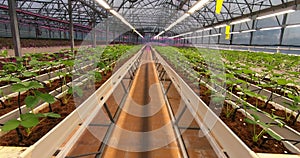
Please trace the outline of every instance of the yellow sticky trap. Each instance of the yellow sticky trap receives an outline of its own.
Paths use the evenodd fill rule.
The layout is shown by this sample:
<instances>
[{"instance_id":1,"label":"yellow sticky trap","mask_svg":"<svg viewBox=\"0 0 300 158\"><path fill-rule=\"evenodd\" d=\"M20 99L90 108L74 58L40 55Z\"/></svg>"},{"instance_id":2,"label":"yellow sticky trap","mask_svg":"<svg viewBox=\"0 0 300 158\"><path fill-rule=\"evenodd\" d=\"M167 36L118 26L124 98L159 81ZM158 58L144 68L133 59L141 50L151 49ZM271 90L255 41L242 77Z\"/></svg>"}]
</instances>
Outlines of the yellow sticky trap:
<instances>
[{"instance_id":1,"label":"yellow sticky trap","mask_svg":"<svg viewBox=\"0 0 300 158\"><path fill-rule=\"evenodd\" d=\"M230 31L231 27L232 26L228 25L226 26L226 30L225 34L230 34Z\"/></svg>"},{"instance_id":2,"label":"yellow sticky trap","mask_svg":"<svg viewBox=\"0 0 300 158\"><path fill-rule=\"evenodd\" d=\"M225 33L226 35L225 39L230 39L230 31L231 27L232 26L228 25L227 24Z\"/></svg>"},{"instance_id":3,"label":"yellow sticky trap","mask_svg":"<svg viewBox=\"0 0 300 158\"><path fill-rule=\"evenodd\" d=\"M216 0L216 11L214 11L218 14L220 14L222 8L223 2L225 0Z\"/></svg>"},{"instance_id":4,"label":"yellow sticky trap","mask_svg":"<svg viewBox=\"0 0 300 158\"><path fill-rule=\"evenodd\" d=\"M228 40L230 39L230 34L226 34L226 35L225 39Z\"/></svg>"}]
</instances>

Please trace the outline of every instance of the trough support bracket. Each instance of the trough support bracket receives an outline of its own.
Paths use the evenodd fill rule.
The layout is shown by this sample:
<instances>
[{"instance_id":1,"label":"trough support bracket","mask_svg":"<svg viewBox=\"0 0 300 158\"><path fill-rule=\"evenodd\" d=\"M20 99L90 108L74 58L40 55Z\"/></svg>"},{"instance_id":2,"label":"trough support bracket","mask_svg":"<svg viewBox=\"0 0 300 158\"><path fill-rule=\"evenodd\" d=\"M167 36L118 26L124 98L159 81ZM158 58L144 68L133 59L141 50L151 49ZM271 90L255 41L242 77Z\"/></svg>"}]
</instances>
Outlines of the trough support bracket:
<instances>
[{"instance_id":1,"label":"trough support bracket","mask_svg":"<svg viewBox=\"0 0 300 158\"><path fill-rule=\"evenodd\" d=\"M161 81L163 78L166 72L165 70L162 70L160 74L159 75L159 80Z\"/></svg>"},{"instance_id":2,"label":"trough support bracket","mask_svg":"<svg viewBox=\"0 0 300 158\"><path fill-rule=\"evenodd\" d=\"M163 95L167 95L167 94L172 84L172 83L171 79L165 91L165 94Z\"/></svg>"},{"instance_id":3,"label":"trough support bracket","mask_svg":"<svg viewBox=\"0 0 300 158\"><path fill-rule=\"evenodd\" d=\"M126 94L128 91L125 86L123 82L123 80L121 80L121 84Z\"/></svg>"},{"instance_id":4,"label":"trough support bracket","mask_svg":"<svg viewBox=\"0 0 300 158\"><path fill-rule=\"evenodd\" d=\"M109 109L107 105L107 103L103 103L105 104L103 105L105 109L105 110L107 113L109 118L112 123L116 123L115 122Z\"/></svg>"},{"instance_id":5,"label":"trough support bracket","mask_svg":"<svg viewBox=\"0 0 300 158\"><path fill-rule=\"evenodd\" d=\"M187 108L187 107L185 104L184 108L180 113L178 117L175 121L175 124L177 127L180 120L185 112Z\"/></svg>"}]
</instances>

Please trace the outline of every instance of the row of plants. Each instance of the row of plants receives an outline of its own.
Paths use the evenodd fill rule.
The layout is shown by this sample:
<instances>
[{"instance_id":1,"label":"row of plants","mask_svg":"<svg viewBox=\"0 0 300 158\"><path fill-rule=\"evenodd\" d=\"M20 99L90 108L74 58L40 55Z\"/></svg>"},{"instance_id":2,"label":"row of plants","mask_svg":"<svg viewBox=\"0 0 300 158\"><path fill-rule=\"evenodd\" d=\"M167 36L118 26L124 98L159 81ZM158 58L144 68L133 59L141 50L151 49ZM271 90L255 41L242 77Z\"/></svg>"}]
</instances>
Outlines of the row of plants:
<instances>
[{"instance_id":1,"label":"row of plants","mask_svg":"<svg viewBox=\"0 0 300 158\"><path fill-rule=\"evenodd\" d=\"M24 114L20 109L19 118L12 119L2 124L1 131L5 133L0 139L0 145L19 146L30 146L61 121L76 108L76 104L80 104L94 92L94 85L96 89L109 78L112 72L114 64L121 56L129 51L133 46L116 45L106 47L105 49L101 47L78 50L77 55L80 56L77 60L76 56L72 59L63 61L65 68L70 68L70 71L64 72L58 72L57 74L59 82L57 90L64 86L68 88L65 91L66 95L62 96L62 98L58 98L49 94L48 91L42 91L41 89L46 87L44 84L33 79L27 82L23 82L19 79L16 83L12 85L12 91L18 93L17 100L18 108L20 108L21 102L25 103L27 110ZM38 112L34 112L35 107L42 102L48 103L48 107ZM83 78L84 84L74 84L68 85L70 79L74 81L79 77ZM80 69L85 66L89 66L91 69ZM25 96L21 97L21 93L25 92ZM136 53L131 51L130 50L130 54ZM133 49L134 52L137 49ZM34 77L34 74L30 75ZM78 103L77 100L81 100ZM15 139L10 140L11 138Z\"/></svg>"},{"instance_id":2,"label":"row of plants","mask_svg":"<svg viewBox=\"0 0 300 158\"><path fill-rule=\"evenodd\" d=\"M227 72L226 76L216 76L216 78L221 78L226 80L227 88L232 92L242 97L245 100L266 112L271 113L275 108L270 102L272 101L274 93L278 92L288 92L282 95L289 97L293 102L285 102L283 103L287 110L277 110L273 113L285 119L284 121L295 129L300 132L300 125L297 121L299 116L300 108L299 102L300 98L298 89L294 86L289 85L297 85L299 80L296 74L300 74L297 70L300 64L298 56L294 56L279 54L274 54L274 57L272 54L260 53L253 53L245 52L245 54L247 55L238 55L244 53L244 52L231 51L221 51L222 58L224 62L224 66L231 71L225 71ZM193 62L195 58L201 61L202 64L197 63L203 68L201 70L197 69L199 73L207 73L208 69L203 58L198 56L208 53L215 50L210 50L210 52L200 52L204 50L198 50L194 48L190 48L188 49L179 49L179 53L183 51L183 55ZM250 86L249 82L254 84L262 88L271 89L271 94L268 96L260 95L260 92L256 93L249 90L248 87ZM252 62L259 60L259 63L267 63L268 67L268 71L265 71L263 75L253 70L259 67ZM245 56L241 62L235 61L237 62L227 63L228 57L224 57L228 53L235 59L241 59L237 56ZM288 74L275 74L274 72L285 68L279 65L283 63L293 63L288 66L284 72L288 72ZM272 76L268 82L263 82L266 76ZM273 61L275 60L278 59L273 65L268 61L272 60ZM242 78L243 75L247 75L250 80L246 78ZM263 64L262 64L259 64L261 69ZM236 56L233 55L235 52ZM244 94L240 95L238 93ZM214 82L218 82L217 80Z\"/></svg>"},{"instance_id":3,"label":"row of plants","mask_svg":"<svg viewBox=\"0 0 300 158\"><path fill-rule=\"evenodd\" d=\"M208 65L220 70L222 65L218 64L226 59L221 57L217 60L213 52L214 57L200 53L194 49L190 48L180 48L180 49L169 47L155 47L162 55L174 68L190 85L200 97L211 109L217 113L220 113L220 117L253 151L260 152L290 153L284 146L282 142L287 140L282 138L272 131L271 127L275 126L284 127L287 123L283 121L290 119L297 120L297 118L293 118L293 113L286 113L286 117L282 117L278 116L275 109L273 109L269 112L261 111L258 107L260 100L257 98L263 98L265 97L253 92L246 88L248 86L239 86L242 84L249 84L245 80L239 79L233 79L236 75L228 73L225 69L223 73L216 73L211 70L213 69L208 69ZM212 85L217 84L230 92L237 94L241 99L240 103L229 104L233 100L232 95L225 95L221 92L213 91L205 85ZM274 120L274 122L263 122L258 115L253 114L250 116L247 112L252 113L252 111L263 113ZM253 97L257 99L250 103L255 106L249 106L244 100L248 101L248 97ZM299 100L298 96L294 96L294 101L292 107L298 107ZM269 149L276 149L272 151L260 149ZM201 80L208 83L206 84L202 84ZM247 111L244 113L238 112L242 110ZM294 108L293 112L299 110ZM210 61L216 60L215 63ZM224 99L226 104L223 105ZM265 106L265 102L261 102ZM297 142L298 140L292 140ZM214 60L207 59L209 58Z\"/></svg>"},{"instance_id":4,"label":"row of plants","mask_svg":"<svg viewBox=\"0 0 300 158\"><path fill-rule=\"evenodd\" d=\"M298 56L288 55L279 53L275 54L259 53L235 51L223 50L218 51L222 56L224 64L228 72L229 71L237 77L248 82L250 82L279 94L286 96L286 97L299 95L300 89L300 82L299 78L300 72L300 57ZM197 65L202 64L203 66L203 57L201 62L193 61L193 56L189 55L192 52L200 54L204 54L209 53L217 50L202 49L191 48L187 49L177 49L182 53L188 58L191 59L192 63ZM293 99L293 97L290 98Z\"/></svg>"},{"instance_id":5,"label":"row of plants","mask_svg":"<svg viewBox=\"0 0 300 158\"><path fill-rule=\"evenodd\" d=\"M52 39L23 39L22 37L21 42L21 46L22 48L35 47L45 47L62 46L70 46L70 44L69 40L64 40L56 39L58 40ZM14 45L13 43L13 39L11 38L0 38L0 49L13 49ZM75 45L82 45L82 40L75 40Z\"/></svg>"}]
</instances>

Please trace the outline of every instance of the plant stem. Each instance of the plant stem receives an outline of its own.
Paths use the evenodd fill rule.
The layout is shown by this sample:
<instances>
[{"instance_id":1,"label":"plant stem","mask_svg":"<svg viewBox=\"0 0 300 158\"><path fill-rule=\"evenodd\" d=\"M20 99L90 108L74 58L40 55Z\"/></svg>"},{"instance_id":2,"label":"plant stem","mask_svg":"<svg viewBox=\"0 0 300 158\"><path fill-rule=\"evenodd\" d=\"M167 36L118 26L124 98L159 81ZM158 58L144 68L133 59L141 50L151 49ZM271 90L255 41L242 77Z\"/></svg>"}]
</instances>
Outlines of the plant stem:
<instances>
[{"instance_id":1,"label":"plant stem","mask_svg":"<svg viewBox=\"0 0 300 158\"><path fill-rule=\"evenodd\" d=\"M18 141L21 142L23 141L23 136L18 126L16 129L16 130L18 137Z\"/></svg>"},{"instance_id":2,"label":"plant stem","mask_svg":"<svg viewBox=\"0 0 300 158\"><path fill-rule=\"evenodd\" d=\"M52 112L53 112L52 108L50 103L48 103L49 111Z\"/></svg>"},{"instance_id":3,"label":"plant stem","mask_svg":"<svg viewBox=\"0 0 300 158\"><path fill-rule=\"evenodd\" d=\"M300 114L300 112L299 110L294 120L293 121L292 125L295 125Z\"/></svg>"},{"instance_id":4,"label":"plant stem","mask_svg":"<svg viewBox=\"0 0 300 158\"><path fill-rule=\"evenodd\" d=\"M20 101L21 97L20 99L21 95L21 94L22 93L18 92L18 104L19 114L21 115L22 114L21 107L21 99Z\"/></svg>"},{"instance_id":5,"label":"plant stem","mask_svg":"<svg viewBox=\"0 0 300 158\"><path fill-rule=\"evenodd\" d=\"M6 104L1 100L0 99L1 106L2 104L2 109L5 109L6 108Z\"/></svg>"}]
</instances>

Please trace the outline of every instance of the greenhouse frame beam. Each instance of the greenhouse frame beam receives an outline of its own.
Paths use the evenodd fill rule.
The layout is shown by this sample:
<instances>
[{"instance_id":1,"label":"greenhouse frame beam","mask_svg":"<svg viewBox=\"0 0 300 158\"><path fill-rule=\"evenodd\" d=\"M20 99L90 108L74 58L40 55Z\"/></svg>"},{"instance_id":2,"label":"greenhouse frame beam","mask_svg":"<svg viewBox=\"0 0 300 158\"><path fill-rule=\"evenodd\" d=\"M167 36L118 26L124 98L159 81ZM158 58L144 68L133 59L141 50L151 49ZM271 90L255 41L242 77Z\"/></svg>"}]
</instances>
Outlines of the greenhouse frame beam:
<instances>
[{"instance_id":1,"label":"greenhouse frame beam","mask_svg":"<svg viewBox=\"0 0 300 158\"><path fill-rule=\"evenodd\" d=\"M183 0L178 7L178 8L180 11L183 7L189 0Z\"/></svg>"},{"instance_id":2,"label":"greenhouse frame beam","mask_svg":"<svg viewBox=\"0 0 300 158\"><path fill-rule=\"evenodd\" d=\"M99 14L99 17L103 16L103 18L107 18L107 15L104 13L100 11L93 6L87 3L86 1L82 0L75 0L81 2L82 4L88 7L95 12Z\"/></svg>"},{"instance_id":3,"label":"greenhouse frame beam","mask_svg":"<svg viewBox=\"0 0 300 158\"><path fill-rule=\"evenodd\" d=\"M188 31L180 33L180 34L184 34L185 33L198 31L198 30L207 28L216 26L222 24L228 24L233 21L237 21L246 18L251 18L252 20L256 20L255 19L258 15L269 14L273 12L274 10L285 9L294 8L292 9L297 9L297 5L300 5L300 1L299 0L295 0L297 1L294 1L282 4L275 6L270 7L272 8L268 8L254 12L238 17L227 20L221 21L219 23L215 23L210 25L205 26L205 27L194 29L192 29ZM252 19L253 18L254 16L254 19Z\"/></svg>"},{"instance_id":4,"label":"greenhouse frame beam","mask_svg":"<svg viewBox=\"0 0 300 158\"><path fill-rule=\"evenodd\" d=\"M9 12L11 24L11 30L13 38L14 48L15 56L21 57L22 56L21 51L20 35L18 23L16 7L16 0L9 0L8 2L9 8Z\"/></svg>"}]
</instances>

